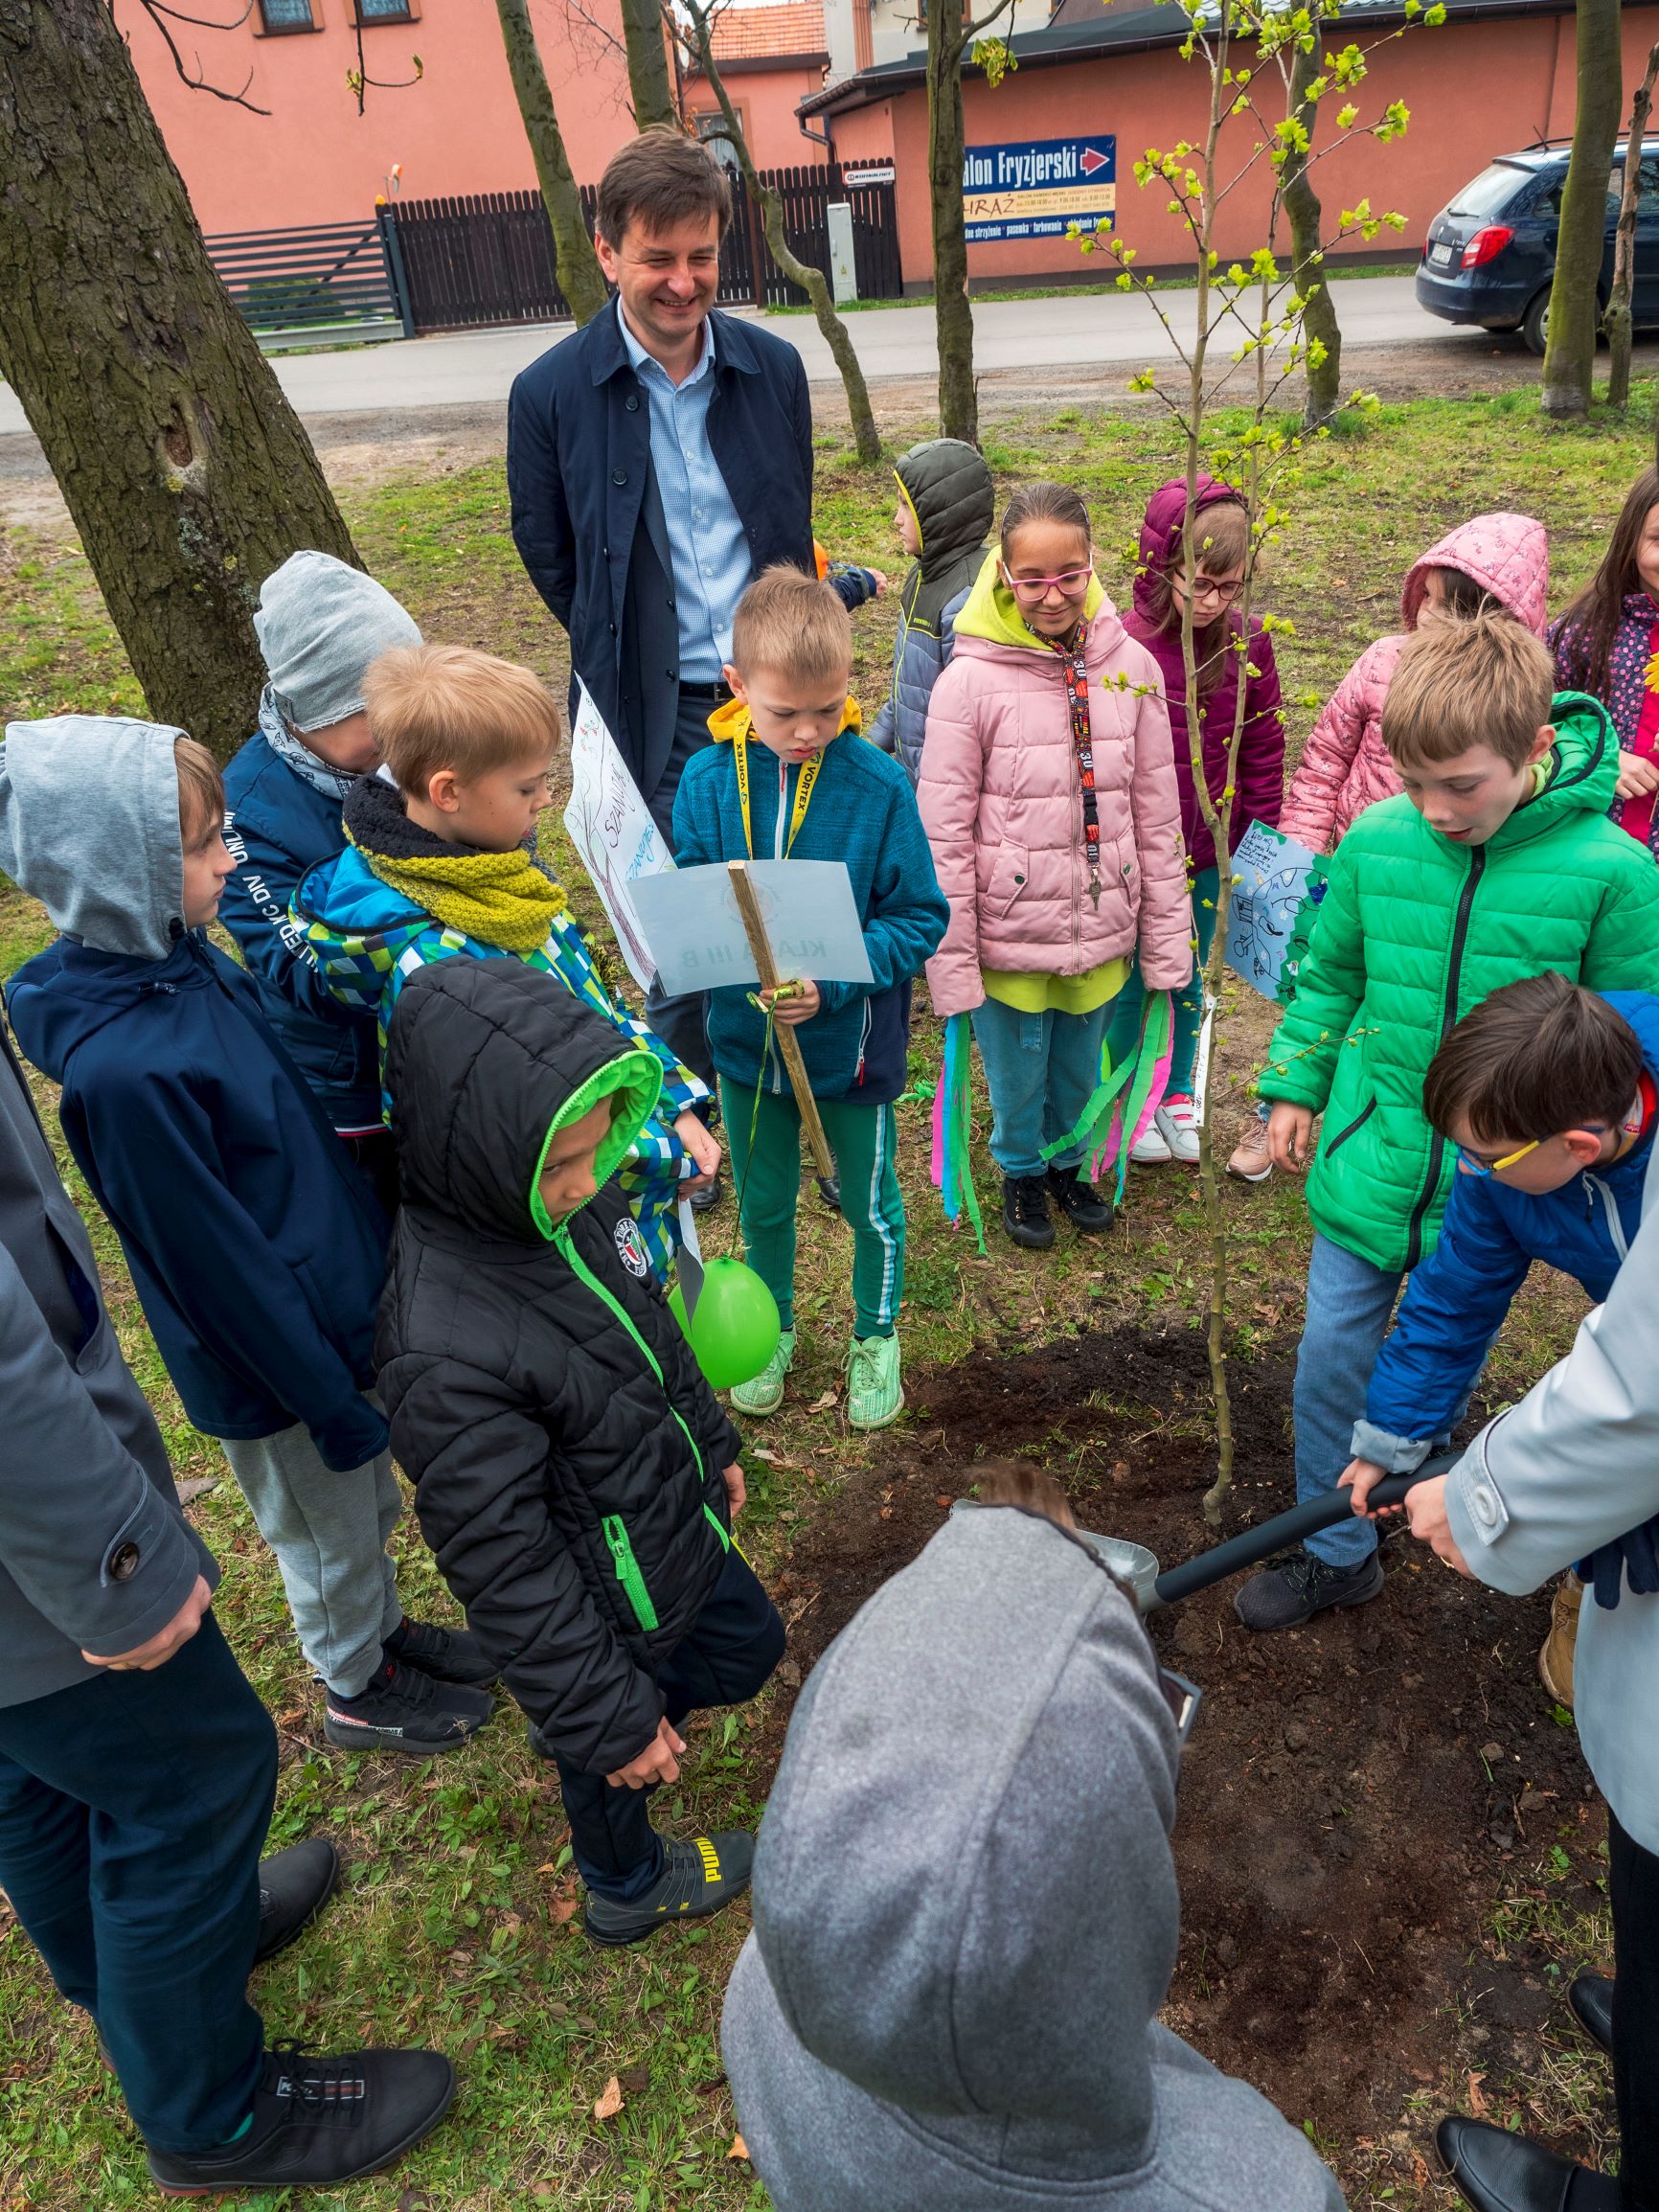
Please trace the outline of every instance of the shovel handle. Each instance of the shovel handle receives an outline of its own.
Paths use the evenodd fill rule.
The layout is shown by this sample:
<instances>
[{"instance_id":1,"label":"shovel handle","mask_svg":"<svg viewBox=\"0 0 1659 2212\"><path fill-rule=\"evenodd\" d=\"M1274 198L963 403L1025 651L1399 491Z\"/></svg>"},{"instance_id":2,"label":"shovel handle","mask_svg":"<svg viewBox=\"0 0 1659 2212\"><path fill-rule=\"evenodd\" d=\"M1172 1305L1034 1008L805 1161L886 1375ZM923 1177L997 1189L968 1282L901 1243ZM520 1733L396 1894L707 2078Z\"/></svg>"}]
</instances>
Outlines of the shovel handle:
<instances>
[{"instance_id":1,"label":"shovel handle","mask_svg":"<svg viewBox=\"0 0 1659 2212\"><path fill-rule=\"evenodd\" d=\"M1307 1501L1161 1574L1154 1585L1151 1609L1184 1600L1314 1534L1353 1517L1349 1491L1340 1489L1328 1495ZM1385 1476L1370 1493L1372 1505L1378 1507L1399 1503L1417 1483L1442 1475L1457 1463L1462 1454L1450 1451L1431 1457L1413 1474Z\"/></svg>"}]
</instances>

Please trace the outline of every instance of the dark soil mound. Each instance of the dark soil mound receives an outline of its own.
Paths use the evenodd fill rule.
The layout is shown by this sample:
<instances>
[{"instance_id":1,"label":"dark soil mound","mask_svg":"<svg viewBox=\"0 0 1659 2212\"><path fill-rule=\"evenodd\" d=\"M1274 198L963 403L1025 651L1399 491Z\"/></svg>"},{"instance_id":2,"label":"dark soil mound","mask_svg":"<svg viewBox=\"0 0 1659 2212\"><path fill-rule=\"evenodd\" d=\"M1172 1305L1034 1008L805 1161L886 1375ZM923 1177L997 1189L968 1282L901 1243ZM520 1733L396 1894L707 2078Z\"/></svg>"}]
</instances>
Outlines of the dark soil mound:
<instances>
[{"instance_id":1,"label":"dark soil mound","mask_svg":"<svg viewBox=\"0 0 1659 2212\"><path fill-rule=\"evenodd\" d=\"M1254 2081L1292 2117L1343 2143L1393 2123L1410 2088L1433 2079L1452 2048L1454 2001L1470 1997L1478 1926L1517 1853L1570 1830L1576 1857L1601 1834L1575 1733L1556 1721L1534 1666L1548 1616L1547 1595L1517 1604L1459 1577L1407 1537L1387 1542L1388 1589L1377 1603L1270 1639L1247 1636L1231 1611L1236 1581L1154 1617L1153 1636L1168 1659L1207 1693L1184 1760L1176 1844L1184 1904L1183 1953L1167 2018L1220 2066ZM802 1532L778 1587L797 1662L808 1668L873 1589L916 1555L988 1456L1027 1456L1063 1480L1081 1525L1144 1542L1169 1566L1208 1544L1199 1500L1213 1471L1203 1339L1188 1332L1091 1334L1008 1357L982 1353L914 1386L919 1417ZM1235 1364L1237 1482L1228 1533L1294 1502L1288 1436L1292 1355L1278 1352Z\"/></svg>"}]
</instances>

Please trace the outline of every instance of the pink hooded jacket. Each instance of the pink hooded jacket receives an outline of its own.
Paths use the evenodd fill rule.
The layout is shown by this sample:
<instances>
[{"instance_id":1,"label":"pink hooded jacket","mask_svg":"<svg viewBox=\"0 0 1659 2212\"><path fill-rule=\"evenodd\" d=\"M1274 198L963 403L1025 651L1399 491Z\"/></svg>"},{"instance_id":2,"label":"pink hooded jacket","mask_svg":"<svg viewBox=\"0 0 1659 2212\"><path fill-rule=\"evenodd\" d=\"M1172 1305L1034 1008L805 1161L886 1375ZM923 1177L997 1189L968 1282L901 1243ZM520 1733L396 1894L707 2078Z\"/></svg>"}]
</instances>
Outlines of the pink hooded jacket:
<instances>
[{"instance_id":1,"label":"pink hooded jacket","mask_svg":"<svg viewBox=\"0 0 1659 2212\"><path fill-rule=\"evenodd\" d=\"M929 704L918 802L952 917L943 942L926 968L932 1005L941 1016L972 1010L984 1002L981 969L1075 976L1138 950L1146 987L1153 991L1180 988L1191 976L1193 929L1171 741L1157 665L1103 597L1090 622L1085 648L1102 850L1102 891L1097 908L1090 899L1080 785L1060 656L1019 640L1024 628L1000 582L992 556L957 621L954 657L937 680Z\"/></svg>"},{"instance_id":2,"label":"pink hooded jacket","mask_svg":"<svg viewBox=\"0 0 1659 2212\"><path fill-rule=\"evenodd\" d=\"M1278 823L1280 831L1319 854L1329 853L1363 810L1400 791L1401 783L1381 739L1382 715L1389 685L1410 633L1417 628L1430 568L1456 568L1486 588L1534 634L1543 637L1547 616L1548 549L1544 525L1519 513L1500 513L1477 517L1448 533L1412 566L1405 581L1401 603L1404 632L1375 640L1356 660L1317 718L1292 779Z\"/></svg>"}]
</instances>

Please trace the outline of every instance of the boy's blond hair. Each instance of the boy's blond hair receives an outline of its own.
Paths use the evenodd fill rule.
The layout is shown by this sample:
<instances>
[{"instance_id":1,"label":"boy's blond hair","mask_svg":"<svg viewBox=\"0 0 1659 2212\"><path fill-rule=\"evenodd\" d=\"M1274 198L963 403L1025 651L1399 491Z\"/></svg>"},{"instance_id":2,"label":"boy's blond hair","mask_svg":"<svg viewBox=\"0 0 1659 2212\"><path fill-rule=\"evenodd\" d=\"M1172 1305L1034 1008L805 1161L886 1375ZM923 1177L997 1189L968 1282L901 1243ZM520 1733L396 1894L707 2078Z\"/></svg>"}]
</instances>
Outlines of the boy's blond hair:
<instances>
[{"instance_id":1,"label":"boy's blond hair","mask_svg":"<svg viewBox=\"0 0 1659 2212\"><path fill-rule=\"evenodd\" d=\"M187 850L205 837L211 826L222 825L225 812L225 792L219 764L208 748L191 738L181 737L174 741L174 754L178 784L181 838Z\"/></svg>"},{"instance_id":2,"label":"boy's blond hair","mask_svg":"<svg viewBox=\"0 0 1659 2212\"><path fill-rule=\"evenodd\" d=\"M1541 728L1549 724L1555 687L1554 662L1546 645L1506 613L1486 612L1454 626L1418 633L1405 647L1389 686L1382 718L1382 739L1397 766L1442 764L1479 745L1488 745L1515 769L1524 764Z\"/></svg>"},{"instance_id":3,"label":"boy's blond hair","mask_svg":"<svg viewBox=\"0 0 1659 2212\"><path fill-rule=\"evenodd\" d=\"M746 589L739 603L733 622L732 664L746 683L761 671L811 685L850 682L852 653L852 627L848 611L833 587L784 563L771 566Z\"/></svg>"},{"instance_id":4,"label":"boy's blond hair","mask_svg":"<svg viewBox=\"0 0 1659 2212\"><path fill-rule=\"evenodd\" d=\"M371 728L391 773L403 794L425 800L432 778L447 767L464 785L496 769L550 754L562 738L562 723L555 699L532 671L472 648L425 644L387 650L372 664L364 680L364 698Z\"/></svg>"}]
</instances>

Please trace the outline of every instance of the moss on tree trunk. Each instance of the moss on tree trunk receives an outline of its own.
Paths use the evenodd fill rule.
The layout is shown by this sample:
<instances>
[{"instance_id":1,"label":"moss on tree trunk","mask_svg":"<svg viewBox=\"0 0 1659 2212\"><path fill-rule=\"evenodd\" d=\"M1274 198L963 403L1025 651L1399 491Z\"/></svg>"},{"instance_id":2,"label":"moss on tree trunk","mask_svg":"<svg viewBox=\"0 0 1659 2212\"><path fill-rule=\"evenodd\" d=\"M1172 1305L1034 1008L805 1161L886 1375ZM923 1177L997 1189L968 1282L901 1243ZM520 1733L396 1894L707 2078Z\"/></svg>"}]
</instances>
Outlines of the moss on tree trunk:
<instances>
[{"instance_id":1,"label":"moss on tree trunk","mask_svg":"<svg viewBox=\"0 0 1659 2212\"><path fill-rule=\"evenodd\" d=\"M1560 218L1549 312L1549 331L1542 377L1541 404L1546 415L1584 418L1590 409L1599 321L1598 284L1603 253L1608 179L1624 104L1619 0L1577 0L1577 108L1574 136Z\"/></svg>"},{"instance_id":2,"label":"moss on tree trunk","mask_svg":"<svg viewBox=\"0 0 1659 2212\"><path fill-rule=\"evenodd\" d=\"M580 194L569 160L526 0L495 0L517 103L536 169L540 189L554 237L557 282L578 325L584 325L607 304L609 292L583 217Z\"/></svg>"}]
</instances>

